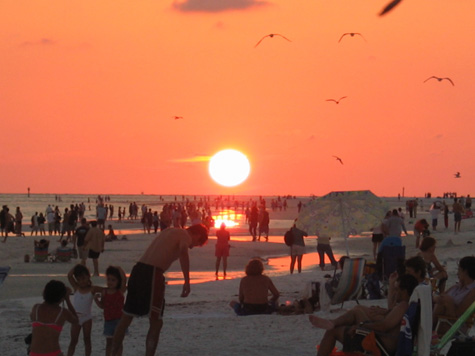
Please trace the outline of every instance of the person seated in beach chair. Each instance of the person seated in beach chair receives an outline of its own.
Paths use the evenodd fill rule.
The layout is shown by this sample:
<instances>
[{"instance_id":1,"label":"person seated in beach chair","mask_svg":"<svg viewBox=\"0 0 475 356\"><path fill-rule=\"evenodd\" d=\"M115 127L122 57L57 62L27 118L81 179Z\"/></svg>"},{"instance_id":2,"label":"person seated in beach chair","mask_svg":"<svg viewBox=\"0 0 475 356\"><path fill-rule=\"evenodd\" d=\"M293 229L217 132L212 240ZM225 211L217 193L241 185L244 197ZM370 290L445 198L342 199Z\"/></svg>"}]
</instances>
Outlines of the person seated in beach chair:
<instances>
[{"instance_id":1,"label":"person seated in beach chair","mask_svg":"<svg viewBox=\"0 0 475 356\"><path fill-rule=\"evenodd\" d=\"M270 278L263 274L264 268L263 263L258 259L252 259L245 268L246 276L241 280L239 290L239 301L231 301L230 305L236 313L238 315L269 314L275 311L278 299L280 294ZM270 291L272 295L270 301L268 298L268 292Z\"/></svg>"},{"instance_id":2,"label":"person seated in beach chair","mask_svg":"<svg viewBox=\"0 0 475 356\"><path fill-rule=\"evenodd\" d=\"M362 343L365 336L356 334L357 328L363 327L369 332L373 331L378 333L375 337L382 350L376 350L382 354L394 354L397 348L401 322L408 308L410 296L418 284L417 279L413 276L406 274L399 277L396 287L396 304L384 317L379 320L373 321L364 313L362 313L360 308L356 307L340 316L335 319L328 320L314 315L309 315L309 320L314 327L325 329L326 331L321 341L317 356L329 356L334 348L337 340L343 344L343 351L352 352L358 351L365 352ZM384 348L386 353L382 353Z\"/></svg>"},{"instance_id":3,"label":"person seated in beach chair","mask_svg":"<svg viewBox=\"0 0 475 356\"><path fill-rule=\"evenodd\" d=\"M437 337L444 334L450 326L441 320L458 319L475 300L475 256L466 256L460 260L457 274L458 276L459 282L440 295L434 298L435 305L433 311L433 327L434 333L433 338L437 341ZM441 321L439 324L439 318Z\"/></svg>"},{"instance_id":4,"label":"person seated in beach chair","mask_svg":"<svg viewBox=\"0 0 475 356\"><path fill-rule=\"evenodd\" d=\"M436 244L436 240L432 237L428 236L421 241L420 247L420 251L417 256L421 256L426 264L427 268L428 277L432 280L434 280L434 284L436 284L436 289L438 289L439 293L443 293L445 290L445 285L448 278L448 275L445 269L440 263L437 258L435 254Z\"/></svg>"},{"instance_id":5,"label":"person seated in beach chair","mask_svg":"<svg viewBox=\"0 0 475 356\"><path fill-rule=\"evenodd\" d=\"M48 250L49 246L49 240L43 239L42 239L38 241L34 239L34 260L37 262L43 262L48 260L49 256Z\"/></svg>"},{"instance_id":6,"label":"person seated in beach chair","mask_svg":"<svg viewBox=\"0 0 475 356\"><path fill-rule=\"evenodd\" d=\"M56 249L52 255L53 255L53 261L56 262L68 262L71 260L73 251L68 245L68 243L66 240L62 240L60 246Z\"/></svg>"}]
</instances>

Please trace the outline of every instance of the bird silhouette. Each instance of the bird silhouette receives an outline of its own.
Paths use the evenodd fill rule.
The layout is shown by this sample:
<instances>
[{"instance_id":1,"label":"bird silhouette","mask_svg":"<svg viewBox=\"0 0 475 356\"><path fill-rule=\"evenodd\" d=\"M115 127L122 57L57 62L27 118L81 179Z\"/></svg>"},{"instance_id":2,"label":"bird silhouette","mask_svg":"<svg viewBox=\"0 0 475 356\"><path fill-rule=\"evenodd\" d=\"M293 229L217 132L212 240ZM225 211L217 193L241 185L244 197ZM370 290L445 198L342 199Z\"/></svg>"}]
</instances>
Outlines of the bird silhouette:
<instances>
[{"instance_id":1,"label":"bird silhouette","mask_svg":"<svg viewBox=\"0 0 475 356\"><path fill-rule=\"evenodd\" d=\"M181 116L173 116L174 120L183 119L183 117Z\"/></svg>"},{"instance_id":2,"label":"bird silhouette","mask_svg":"<svg viewBox=\"0 0 475 356\"><path fill-rule=\"evenodd\" d=\"M383 9L379 14L379 16L380 16L384 15L390 11L397 5L402 1L400 0L394 0L389 3Z\"/></svg>"},{"instance_id":3,"label":"bird silhouette","mask_svg":"<svg viewBox=\"0 0 475 356\"><path fill-rule=\"evenodd\" d=\"M337 156L333 156L333 157L343 165L343 163L342 159Z\"/></svg>"},{"instance_id":4,"label":"bird silhouette","mask_svg":"<svg viewBox=\"0 0 475 356\"><path fill-rule=\"evenodd\" d=\"M456 172L454 175L455 178L461 178L461 176L460 172Z\"/></svg>"},{"instance_id":5,"label":"bird silhouette","mask_svg":"<svg viewBox=\"0 0 475 356\"><path fill-rule=\"evenodd\" d=\"M346 96L345 96L341 97L341 98L337 100L333 99L328 99L325 101L332 101L336 103L336 104L340 104L338 103L343 99L348 97Z\"/></svg>"},{"instance_id":6,"label":"bird silhouette","mask_svg":"<svg viewBox=\"0 0 475 356\"><path fill-rule=\"evenodd\" d=\"M437 79L440 83L443 80L448 80L453 86L455 85L452 80L448 77L440 78L442 77L432 76L428 78L424 81L424 83L431 79Z\"/></svg>"},{"instance_id":7,"label":"bird silhouette","mask_svg":"<svg viewBox=\"0 0 475 356\"><path fill-rule=\"evenodd\" d=\"M340 43L343 38L344 37L348 35L352 37L355 37L353 36L357 35L361 36L364 40L366 42L367 42L366 40L361 33L344 33L340 38L338 42Z\"/></svg>"},{"instance_id":8,"label":"bird silhouette","mask_svg":"<svg viewBox=\"0 0 475 356\"><path fill-rule=\"evenodd\" d=\"M269 34L261 38L257 44L256 43L255 48L267 37L272 38L275 36L279 36L290 42L292 42L291 40L280 34Z\"/></svg>"}]
</instances>

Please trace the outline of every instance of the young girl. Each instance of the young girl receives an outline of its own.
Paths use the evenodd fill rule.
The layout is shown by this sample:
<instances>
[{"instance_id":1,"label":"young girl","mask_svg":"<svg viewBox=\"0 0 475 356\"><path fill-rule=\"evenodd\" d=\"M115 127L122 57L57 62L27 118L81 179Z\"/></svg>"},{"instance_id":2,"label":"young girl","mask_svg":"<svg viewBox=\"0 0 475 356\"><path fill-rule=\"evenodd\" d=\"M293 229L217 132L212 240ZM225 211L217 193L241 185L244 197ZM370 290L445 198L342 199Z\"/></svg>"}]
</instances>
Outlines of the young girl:
<instances>
[{"instance_id":1,"label":"young girl","mask_svg":"<svg viewBox=\"0 0 475 356\"><path fill-rule=\"evenodd\" d=\"M71 338L68 350L68 356L73 356L75 351L81 329L83 329L83 335L85 347L85 355L90 356L92 348L91 343L92 315L92 302L96 293L101 293L102 288L92 285L90 273L86 266L78 264L69 271L68 275L68 279L74 291L72 303L78 316L79 323L71 326Z\"/></svg>"},{"instance_id":2,"label":"young girl","mask_svg":"<svg viewBox=\"0 0 475 356\"><path fill-rule=\"evenodd\" d=\"M65 322L68 321L73 325L77 325L78 321L76 313L69 299L70 289L65 286L63 282L52 280L46 284L43 293L44 302L40 304L35 304L32 309L30 316L32 323L32 340L29 355L34 356L48 355L55 356L60 356L64 354L60 351L59 341L59 337ZM66 302L68 310L59 305Z\"/></svg>"},{"instance_id":3,"label":"young girl","mask_svg":"<svg viewBox=\"0 0 475 356\"><path fill-rule=\"evenodd\" d=\"M112 342L115 330L119 322L122 315L122 310L124 303L124 294L126 290L126 277L124 271L119 266L109 266L106 271L107 287L102 289L101 293L95 295L94 300L99 307L104 310L104 330L103 334L106 338L106 356L112 356ZM122 355L122 345L117 355Z\"/></svg>"}]
</instances>

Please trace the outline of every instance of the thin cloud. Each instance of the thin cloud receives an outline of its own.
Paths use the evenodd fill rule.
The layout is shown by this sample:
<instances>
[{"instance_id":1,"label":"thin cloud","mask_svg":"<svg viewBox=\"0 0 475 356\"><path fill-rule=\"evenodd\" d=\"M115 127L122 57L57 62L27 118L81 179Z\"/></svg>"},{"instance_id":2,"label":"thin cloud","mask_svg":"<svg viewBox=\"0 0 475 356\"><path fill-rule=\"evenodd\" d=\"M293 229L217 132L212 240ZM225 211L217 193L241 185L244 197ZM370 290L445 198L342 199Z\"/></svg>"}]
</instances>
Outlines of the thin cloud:
<instances>
[{"instance_id":1,"label":"thin cloud","mask_svg":"<svg viewBox=\"0 0 475 356\"><path fill-rule=\"evenodd\" d=\"M171 162L180 163L199 162L205 162L210 160L211 158L211 156L193 156L195 157L187 158L181 158L168 160Z\"/></svg>"},{"instance_id":2,"label":"thin cloud","mask_svg":"<svg viewBox=\"0 0 475 356\"><path fill-rule=\"evenodd\" d=\"M269 1L259 0L175 0L172 6L175 9L182 12L212 12L210 13L222 12L232 10L243 10L251 8L266 6L270 5Z\"/></svg>"},{"instance_id":3,"label":"thin cloud","mask_svg":"<svg viewBox=\"0 0 475 356\"><path fill-rule=\"evenodd\" d=\"M56 41L53 40L48 38L43 38L37 41L26 41L21 44L23 46L50 46L56 44Z\"/></svg>"}]
</instances>

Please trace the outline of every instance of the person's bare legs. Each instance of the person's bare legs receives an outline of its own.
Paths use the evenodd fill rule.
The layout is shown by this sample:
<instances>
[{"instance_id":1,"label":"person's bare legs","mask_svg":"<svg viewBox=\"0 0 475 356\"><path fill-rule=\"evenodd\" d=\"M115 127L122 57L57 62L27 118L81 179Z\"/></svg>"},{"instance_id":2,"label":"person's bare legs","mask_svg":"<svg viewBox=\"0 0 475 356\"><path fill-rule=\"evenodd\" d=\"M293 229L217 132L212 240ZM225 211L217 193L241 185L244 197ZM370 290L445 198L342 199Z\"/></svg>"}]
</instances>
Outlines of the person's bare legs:
<instances>
[{"instance_id":1,"label":"person's bare legs","mask_svg":"<svg viewBox=\"0 0 475 356\"><path fill-rule=\"evenodd\" d=\"M217 257L216 260L216 275L218 275L219 269L221 258L222 257Z\"/></svg>"},{"instance_id":2,"label":"person's bare legs","mask_svg":"<svg viewBox=\"0 0 475 356\"><path fill-rule=\"evenodd\" d=\"M291 256L290 272L292 275L293 273L295 264L297 256Z\"/></svg>"},{"instance_id":3,"label":"person's bare legs","mask_svg":"<svg viewBox=\"0 0 475 356\"><path fill-rule=\"evenodd\" d=\"M326 356L330 355L335 346L336 341L343 343L345 327L343 326L326 331L320 343L319 349L316 356Z\"/></svg>"},{"instance_id":4,"label":"person's bare legs","mask_svg":"<svg viewBox=\"0 0 475 356\"><path fill-rule=\"evenodd\" d=\"M94 272L94 276L99 276L98 260L98 258L94 258L93 260Z\"/></svg>"},{"instance_id":5,"label":"person's bare legs","mask_svg":"<svg viewBox=\"0 0 475 356\"><path fill-rule=\"evenodd\" d=\"M302 263L303 255L299 255L297 259L298 265L298 273L301 273L302 267Z\"/></svg>"},{"instance_id":6,"label":"person's bare legs","mask_svg":"<svg viewBox=\"0 0 475 356\"><path fill-rule=\"evenodd\" d=\"M309 315L309 320L313 326L324 329L329 330L334 329L341 326L348 326L355 325L361 322L370 320L364 309L355 307L335 319L330 320L319 317L315 315Z\"/></svg>"},{"instance_id":7,"label":"person's bare legs","mask_svg":"<svg viewBox=\"0 0 475 356\"><path fill-rule=\"evenodd\" d=\"M154 356L155 354L159 339L161 329L163 325L163 320L151 320L150 318L150 325L146 340L146 352L145 356Z\"/></svg>"},{"instance_id":8,"label":"person's bare legs","mask_svg":"<svg viewBox=\"0 0 475 356\"><path fill-rule=\"evenodd\" d=\"M114 336L112 340L112 356L121 356L122 352L122 347L124 336L125 338L125 333L127 329L130 325L133 319L133 316L123 314L117 327L115 331Z\"/></svg>"},{"instance_id":9,"label":"person's bare legs","mask_svg":"<svg viewBox=\"0 0 475 356\"><path fill-rule=\"evenodd\" d=\"M74 325L71 325L70 334L70 342L69 344L67 356L73 356L78 342L79 336L81 329L81 325L76 324L72 324Z\"/></svg>"},{"instance_id":10,"label":"person's bare legs","mask_svg":"<svg viewBox=\"0 0 475 356\"><path fill-rule=\"evenodd\" d=\"M85 354L86 356L90 356L92 352L91 336L92 324L92 319L87 321L83 324L83 337L85 348Z\"/></svg>"},{"instance_id":11,"label":"person's bare legs","mask_svg":"<svg viewBox=\"0 0 475 356\"><path fill-rule=\"evenodd\" d=\"M223 268L224 276L226 276L227 266L227 256L223 256Z\"/></svg>"}]
</instances>

